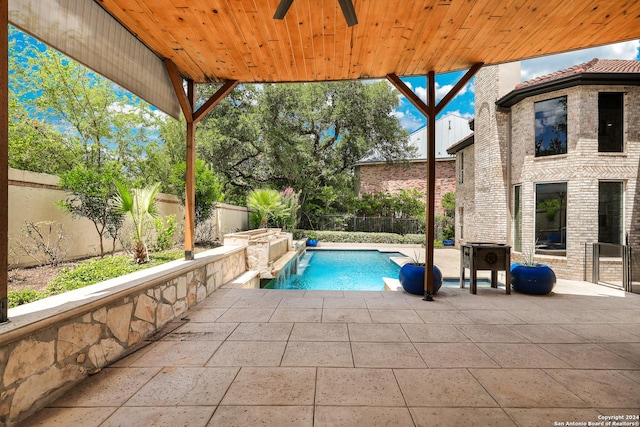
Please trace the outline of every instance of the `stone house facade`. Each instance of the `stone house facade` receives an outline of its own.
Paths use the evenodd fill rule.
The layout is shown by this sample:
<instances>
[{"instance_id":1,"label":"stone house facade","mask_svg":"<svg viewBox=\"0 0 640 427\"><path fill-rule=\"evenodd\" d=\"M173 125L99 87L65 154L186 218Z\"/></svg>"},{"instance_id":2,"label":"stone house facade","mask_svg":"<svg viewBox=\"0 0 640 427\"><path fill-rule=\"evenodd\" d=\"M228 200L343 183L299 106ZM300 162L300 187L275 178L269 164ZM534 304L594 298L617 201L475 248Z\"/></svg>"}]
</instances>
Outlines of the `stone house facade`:
<instances>
[{"instance_id":1,"label":"stone house facade","mask_svg":"<svg viewBox=\"0 0 640 427\"><path fill-rule=\"evenodd\" d=\"M447 151L457 156L456 219L457 242L489 241L512 244L515 258L534 250L536 260L551 265L560 279L591 280L593 243L629 244L633 247L640 245L640 229L639 225L640 199L636 197L640 158L640 61L595 60L527 82L519 84L519 63L488 67L480 71L476 78L475 131L472 143L454 145ZM611 246L611 258L619 257L619 253Z\"/></svg>"},{"instance_id":2,"label":"stone house facade","mask_svg":"<svg viewBox=\"0 0 640 427\"><path fill-rule=\"evenodd\" d=\"M357 186L356 191L357 195L381 192L397 193L403 190L419 190L423 195L426 202L427 181L426 126L411 133L410 138L411 145L416 148L416 156L403 163L387 163L376 151L370 151L358 161L355 168ZM468 137L471 133L468 120L456 115L450 114L436 120L436 152L435 215L444 215L444 210L440 202L444 194L455 191L455 157L446 152L447 147L464 138Z\"/></svg>"}]
</instances>

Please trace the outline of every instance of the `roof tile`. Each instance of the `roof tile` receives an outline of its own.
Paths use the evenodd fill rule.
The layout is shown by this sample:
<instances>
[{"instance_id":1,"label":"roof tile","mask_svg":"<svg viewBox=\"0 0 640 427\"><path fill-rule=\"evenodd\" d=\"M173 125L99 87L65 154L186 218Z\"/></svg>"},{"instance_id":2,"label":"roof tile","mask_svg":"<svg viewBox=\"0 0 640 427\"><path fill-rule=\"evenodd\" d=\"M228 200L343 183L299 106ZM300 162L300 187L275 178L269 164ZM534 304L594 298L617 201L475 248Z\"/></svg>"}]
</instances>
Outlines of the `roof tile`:
<instances>
[{"instance_id":1,"label":"roof tile","mask_svg":"<svg viewBox=\"0 0 640 427\"><path fill-rule=\"evenodd\" d=\"M634 60L602 59L595 58L590 61L580 64L546 75L537 77L533 79L524 82L517 85L516 89L527 87L542 83L548 82L572 75L585 72L594 73L640 73L640 61Z\"/></svg>"}]
</instances>

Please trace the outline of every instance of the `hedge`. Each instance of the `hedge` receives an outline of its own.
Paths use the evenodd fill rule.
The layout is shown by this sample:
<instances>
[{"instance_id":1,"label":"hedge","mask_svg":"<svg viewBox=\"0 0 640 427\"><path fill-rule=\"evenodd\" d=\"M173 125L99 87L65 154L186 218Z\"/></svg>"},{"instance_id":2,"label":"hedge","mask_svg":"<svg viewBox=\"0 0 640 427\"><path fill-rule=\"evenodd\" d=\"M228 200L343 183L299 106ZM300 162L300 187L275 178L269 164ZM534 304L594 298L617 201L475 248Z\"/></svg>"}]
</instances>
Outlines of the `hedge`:
<instances>
[{"instance_id":1,"label":"hedge","mask_svg":"<svg viewBox=\"0 0 640 427\"><path fill-rule=\"evenodd\" d=\"M313 231L316 234L319 241L338 243L378 243L401 244L421 244L425 242L425 234L409 234L403 235L392 233L347 232L339 231ZM295 240L307 237L312 231L308 230L295 230L293 234ZM442 241L434 241L434 247L442 247Z\"/></svg>"}]
</instances>

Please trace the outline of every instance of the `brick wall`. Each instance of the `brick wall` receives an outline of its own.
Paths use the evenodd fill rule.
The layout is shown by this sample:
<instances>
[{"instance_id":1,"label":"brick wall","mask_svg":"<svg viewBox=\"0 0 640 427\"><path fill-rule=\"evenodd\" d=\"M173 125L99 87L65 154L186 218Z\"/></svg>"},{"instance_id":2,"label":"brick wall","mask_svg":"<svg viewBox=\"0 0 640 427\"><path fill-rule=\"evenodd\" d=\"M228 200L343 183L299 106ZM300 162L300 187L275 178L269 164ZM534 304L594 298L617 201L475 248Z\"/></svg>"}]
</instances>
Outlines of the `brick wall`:
<instances>
[{"instance_id":1,"label":"brick wall","mask_svg":"<svg viewBox=\"0 0 640 427\"><path fill-rule=\"evenodd\" d=\"M629 236L629 243L637 247L640 242L640 230L637 225L640 208L637 192L638 167L640 160L640 88L615 86L580 86L531 97L515 105L511 110L513 127L512 160L512 184L522 184L523 218L522 227L524 248L531 247L534 237L535 183L567 182L567 245L566 268L557 273L559 277L578 279L591 276L591 244L598 241L598 200L599 182L607 180L623 182L625 197L625 229ZM535 102L567 95L568 109L568 152L564 155L535 158L533 142L534 134L533 118ZM598 153L598 92L625 92L624 131L625 153ZM552 258L548 262L553 265L559 261ZM585 266L585 244L587 261Z\"/></svg>"},{"instance_id":2,"label":"brick wall","mask_svg":"<svg viewBox=\"0 0 640 427\"><path fill-rule=\"evenodd\" d=\"M427 177L427 161L422 161L403 164L374 163L357 166L357 173L359 177L359 194L382 192L398 193L402 190L417 190L424 194L426 201ZM442 215L444 211L441 204L442 196L447 193L456 191L456 182L455 159L436 161L435 204L435 215Z\"/></svg>"}]
</instances>

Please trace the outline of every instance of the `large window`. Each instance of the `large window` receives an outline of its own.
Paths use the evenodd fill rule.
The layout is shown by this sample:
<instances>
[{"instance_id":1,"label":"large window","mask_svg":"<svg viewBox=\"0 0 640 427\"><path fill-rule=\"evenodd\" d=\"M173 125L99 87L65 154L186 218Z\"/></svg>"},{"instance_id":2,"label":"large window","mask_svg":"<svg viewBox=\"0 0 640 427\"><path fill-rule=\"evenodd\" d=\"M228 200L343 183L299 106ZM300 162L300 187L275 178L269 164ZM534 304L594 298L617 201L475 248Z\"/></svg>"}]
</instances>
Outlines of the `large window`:
<instances>
[{"instance_id":1,"label":"large window","mask_svg":"<svg viewBox=\"0 0 640 427\"><path fill-rule=\"evenodd\" d=\"M567 97L565 96L534 103L535 105L535 157L563 154L567 153Z\"/></svg>"},{"instance_id":2,"label":"large window","mask_svg":"<svg viewBox=\"0 0 640 427\"><path fill-rule=\"evenodd\" d=\"M464 183L464 152L460 152L459 157L459 183Z\"/></svg>"},{"instance_id":3,"label":"large window","mask_svg":"<svg viewBox=\"0 0 640 427\"><path fill-rule=\"evenodd\" d=\"M550 183L548 184L536 184L536 191L535 235L536 239L536 253L540 253L552 255L566 255L566 207L567 183Z\"/></svg>"},{"instance_id":4,"label":"large window","mask_svg":"<svg viewBox=\"0 0 640 427\"><path fill-rule=\"evenodd\" d=\"M624 150L623 143L623 93L608 93L604 92L598 94L598 152L621 152Z\"/></svg>"},{"instance_id":5,"label":"large window","mask_svg":"<svg viewBox=\"0 0 640 427\"><path fill-rule=\"evenodd\" d=\"M514 237L513 239L514 251L518 252L522 252L522 220L521 189L521 185L516 185L514 188L514 229Z\"/></svg>"},{"instance_id":6,"label":"large window","mask_svg":"<svg viewBox=\"0 0 640 427\"><path fill-rule=\"evenodd\" d=\"M612 182L600 181L599 186L598 213L598 241L602 243L623 244L623 182Z\"/></svg>"}]
</instances>

